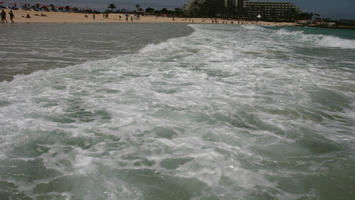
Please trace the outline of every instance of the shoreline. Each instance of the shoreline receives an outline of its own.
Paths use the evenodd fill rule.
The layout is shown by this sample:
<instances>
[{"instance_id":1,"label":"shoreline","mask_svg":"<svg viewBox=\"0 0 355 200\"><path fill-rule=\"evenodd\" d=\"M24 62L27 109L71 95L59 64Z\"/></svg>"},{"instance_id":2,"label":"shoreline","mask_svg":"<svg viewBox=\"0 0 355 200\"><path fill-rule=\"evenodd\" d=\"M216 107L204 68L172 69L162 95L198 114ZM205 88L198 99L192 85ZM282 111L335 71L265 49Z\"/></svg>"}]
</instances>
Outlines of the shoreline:
<instances>
[{"instance_id":1,"label":"shoreline","mask_svg":"<svg viewBox=\"0 0 355 200\"><path fill-rule=\"evenodd\" d=\"M355 26L351 26L339 25L332 26L322 25L307 25L303 27L319 28L328 29L335 29L350 30L355 30Z\"/></svg>"},{"instance_id":2,"label":"shoreline","mask_svg":"<svg viewBox=\"0 0 355 200\"><path fill-rule=\"evenodd\" d=\"M15 16L14 20L15 24L48 23L114 23L174 23L197 24L215 24L211 18L187 18L177 17L155 16L141 16L139 19L132 15L129 16L127 21L124 13L110 13L108 18L104 18L102 14L95 14L95 19L93 19L94 14L77 13L67 12L56 12L28 11L20 9L18 10L13 10ZM288 22L274 22L258 21L236 20L217 18L217 24L251 25L274 26L298 26L298 23ZM9 25L10 23L9 14L10 9L4 9L7 14L7 19ZM32 18L26 18L27 14Z\"/></svg>"}]
</instances>

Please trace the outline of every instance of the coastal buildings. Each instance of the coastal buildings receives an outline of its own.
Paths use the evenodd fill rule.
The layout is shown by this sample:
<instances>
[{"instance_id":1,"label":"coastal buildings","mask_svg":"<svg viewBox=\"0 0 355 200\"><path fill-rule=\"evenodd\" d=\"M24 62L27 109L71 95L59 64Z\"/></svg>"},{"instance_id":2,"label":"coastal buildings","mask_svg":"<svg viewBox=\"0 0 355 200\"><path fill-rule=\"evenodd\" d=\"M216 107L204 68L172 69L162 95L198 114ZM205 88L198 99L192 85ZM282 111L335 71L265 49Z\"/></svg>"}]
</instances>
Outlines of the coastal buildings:
<instances>
[{"instance_id":1,"label":"coastal buildings","mask_svg":"<svg viewBox=\"0 0 355 200\"><path fill-rule=\"evenodd\" d=\"M259 15L264 19L271 19L275 20L278 19L295 18L299 13L300 15L301 11L295 4L288 2L257 2L247 1L245 7L248 18L254 18Z\"/></svg>"},{"instance_id":2,"label":"coastal buildings","mask_svg":"<svg viewBox=\"0 0 355 200\"><path fill-rule=\"evenodd\" d=\"M289 2L281 1L268 2L268 1L261 2L259 1L237 0L224 0L225 2L225 7L228 8L232 7L236 7L237 12L241 15L248 18L257 18L257 15L258 16L264 19L273 19L271 20L280 19L292 18L295 17L302 12L295 4Z\"/></svg>"},{"instance_id":3,"label":"coastal buildings","mask_svg":"<svg viewBox=\"0 0 355 200\"><path fill-rule=\"evenodd\" d=\"M247 0L224 0L224 3L226 8L230 7L234 7L238 9L239 10L244 9L246 4Z\"/></svg>"},{"instance_id":4,"label":"coastal buildings","mask_svg":"<svg viewBox=\"0 0 355 200\"><path fill-rule=\"evenodd\" d=\"M303 16L304 14L295 4L281 0L275 0L271 2L266 0L262 1L252 0L189 0L185 8L185 13L190 16L197 17L197 16L204 17L221 17L236 18L250 20L255 20L257 19L271 21L293 21L301 19L309 19L308 15L307 17Z\"/></svg>"},{"instance_id":5,"label":"coastal buildings","mask_svg":"<svg viewBox=\"0 0 355 200\"><path fill-rule=\"evenodd\" d=\"M224 5L226 8L231 7L235 7L236 9L238 0L224 0Z\"/></svg>"}]
</instances>

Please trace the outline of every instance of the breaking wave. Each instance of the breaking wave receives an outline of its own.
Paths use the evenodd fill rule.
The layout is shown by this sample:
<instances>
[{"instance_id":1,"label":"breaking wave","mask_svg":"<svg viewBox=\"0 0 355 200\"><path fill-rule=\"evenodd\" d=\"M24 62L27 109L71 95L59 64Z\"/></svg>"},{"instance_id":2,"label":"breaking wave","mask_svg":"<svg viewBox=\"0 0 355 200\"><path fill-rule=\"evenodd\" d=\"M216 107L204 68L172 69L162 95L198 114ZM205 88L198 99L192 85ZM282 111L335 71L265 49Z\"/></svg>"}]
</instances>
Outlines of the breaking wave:
<instances>
[{"instance_id":1,"label":"breaking wave","mask_svg":"<svg viewBox=\"0 0 355 200\"><path fill-rule=\"evenodd\" d=\"M12 82L0 82L0 194L7 199L145 199L149 200L164 199L287 199L336 199L339 194L351 197L354 183L354 163L353 150L355 135L353 109L355 98L355 72L320 68L315 61L310 63L302 53L279 47L278 41L269 38L269 29L230 27L227 32L222 26L204 25L193 25L195 32L186 37L170 39L158 44L147 45L136 53L123 55L110 59L93 61L58 69L35 72L29 75L18 75ZM290 38L295 41L310 42L316 38L320 41L326 37L282 30L275 33L283 38ZM316 51L312 57L318 59Z\"/></svg>"},{"instance_id":2,"label":"breaking wave","mask_svg":"<svg viewBox=\"0 0 355 200\"><path fill-rule=\"evenodd\" d=\"M340 37L326 35L316 34L307 34L303 32L305 31L290 31L285 29L281 29L277 31L276 30L276 35L281 37L285 39L289 39L304 43L313 44L323 47L339 48L348 49L355 49L355 40L339 38Z\"/></svg>"}]
</instances>

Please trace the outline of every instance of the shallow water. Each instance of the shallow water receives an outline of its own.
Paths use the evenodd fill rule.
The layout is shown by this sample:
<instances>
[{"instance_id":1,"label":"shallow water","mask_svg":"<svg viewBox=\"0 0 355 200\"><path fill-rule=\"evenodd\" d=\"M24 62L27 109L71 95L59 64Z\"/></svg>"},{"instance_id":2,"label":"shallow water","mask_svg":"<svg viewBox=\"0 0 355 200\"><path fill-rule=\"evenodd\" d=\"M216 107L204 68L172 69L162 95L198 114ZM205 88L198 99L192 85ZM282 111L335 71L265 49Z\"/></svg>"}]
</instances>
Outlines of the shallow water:
<instances>
[{"instance_id":1,"label":"shallow water","mask_svg":"<svg viewBox=\"0 0 355 200\"><path fill-rule=\"evenodd\" d=\"M355 32L340 30L285 28L268 28L255 26L199 25L190 25L194 33L153 44L146 44L123 53L113 49L108 55L109 59L98 59L101 55L80 64L15 76L14 80L0 82L0 199L163 199L309 199L354 199L355 171L355 65ZM78 57L90 58L78 51ZM109 27L103 34L112 34Z\"/></svg>"},{"instance_id":2,"label":"shallow water","mask_svg":"<svg viewBox=\"0 0 355 200\"><path fill-rule=\"evenodd\" d=\"M110 23L104 24L60 24L37 23L33 24L28 24L2 25L0 29L0 81L7 80L12 80L14 75L21 74L28 74L34 71L51 69L61 67L82 63L87 61L107 59L124 54L131 54L148 44L161 42L170 38L183 36L192 32L192 28L177 24L166 24L162 25L158 24L121 24Z\"/></svg>"}]
</instances>

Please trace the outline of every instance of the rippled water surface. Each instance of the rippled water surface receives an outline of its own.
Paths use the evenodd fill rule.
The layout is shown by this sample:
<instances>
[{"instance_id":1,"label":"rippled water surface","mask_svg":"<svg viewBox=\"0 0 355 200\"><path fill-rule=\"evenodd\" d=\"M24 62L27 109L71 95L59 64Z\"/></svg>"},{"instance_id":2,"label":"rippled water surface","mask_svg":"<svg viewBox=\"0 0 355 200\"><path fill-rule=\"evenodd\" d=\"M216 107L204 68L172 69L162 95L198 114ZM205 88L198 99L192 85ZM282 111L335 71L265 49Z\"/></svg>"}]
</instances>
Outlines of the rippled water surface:
<instances>
[{"instance_id":1,"label":"rippled water surface","mask_svg":"<svg viewBox=\"0 0 355 200\"><path fill-rule=\"evenodd\" d=\"M192 32L192 28L177 24L164 24L164 26L157 24L119 24L110 23L106 24L58 24L38 23L36 24L28 24L2 25L0 29L0 81L7 80L12 80L14 75L21 74L27 74L39 70L44 70L78 64L88 61L108 59L119 55L135 53L147 44L162 42L170 38L186 35Z\"/></svg>"},{"instance_id":2,"label":"rippled water surface","mask_svg":"<svg viewBox=\"0 0 355 200\"><path fill-rule=\"evenodd\" d=\"M312 199L355 199L355 31L300 28L270 28L255 26L201 25L177 25L159 24L160 30L154 34L145 24L123 25L119 28L103 25L73 25L62 24L58 34L45 27L36 28L53 33L40 35L37 47L27 47L24 39L6 41L1 38L1 70L7 73L14 68L27 69L31 67L30 74L16 76L13 80L0 82L0 199L112 199L183 200L188 199L211 200ZM120 35L122 30L141 34L138 44L135 38L127 39L129 44L123 43L122 36L116 42L116 34ZM32 53L28 48L40 49L51 43L47 54ZM38 55L38 67L30 60L34 55ZM95 39L94 48L84 47ZM95 31L82 33L86 26ZM59 39L67 32L64 43ZM96 37L99 31L102 36L101 40Z\"/></svg>"}]
</instances>

